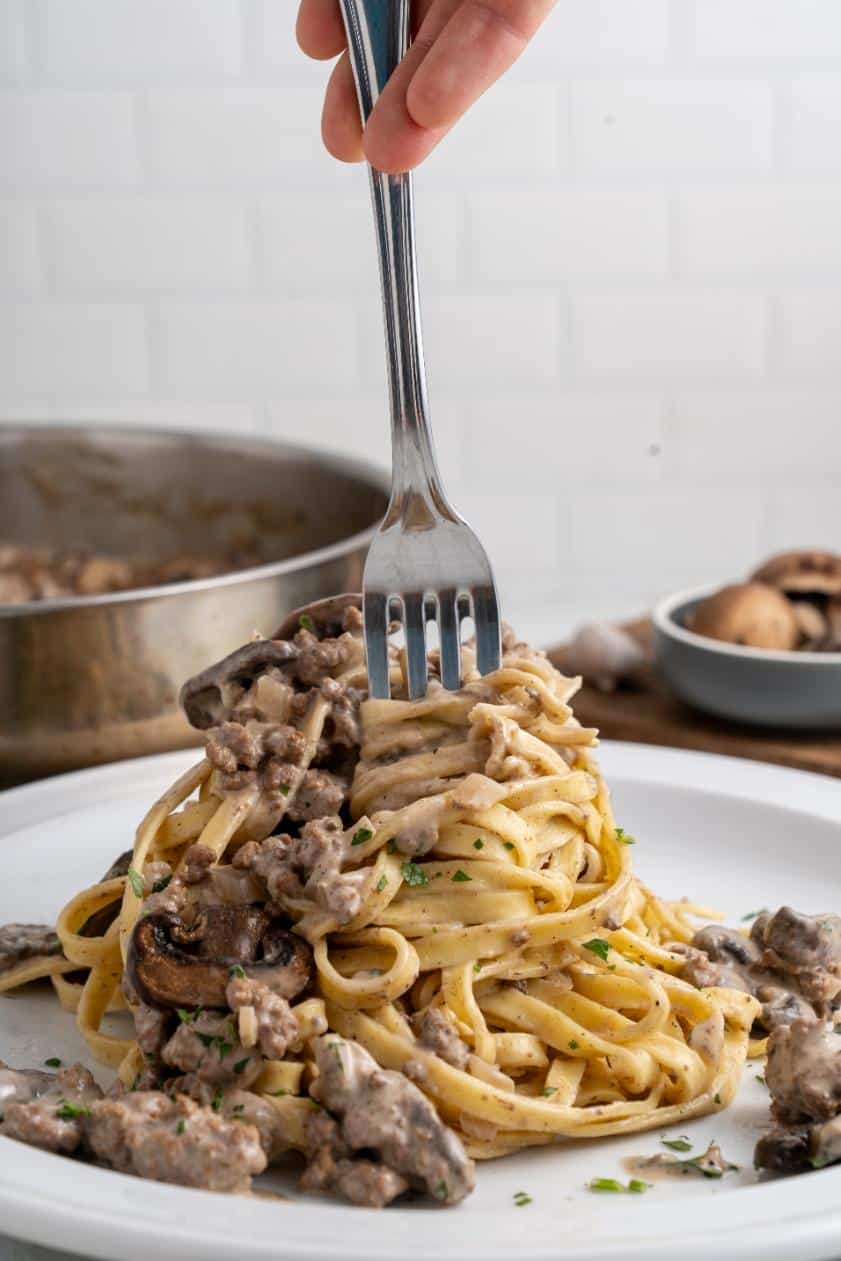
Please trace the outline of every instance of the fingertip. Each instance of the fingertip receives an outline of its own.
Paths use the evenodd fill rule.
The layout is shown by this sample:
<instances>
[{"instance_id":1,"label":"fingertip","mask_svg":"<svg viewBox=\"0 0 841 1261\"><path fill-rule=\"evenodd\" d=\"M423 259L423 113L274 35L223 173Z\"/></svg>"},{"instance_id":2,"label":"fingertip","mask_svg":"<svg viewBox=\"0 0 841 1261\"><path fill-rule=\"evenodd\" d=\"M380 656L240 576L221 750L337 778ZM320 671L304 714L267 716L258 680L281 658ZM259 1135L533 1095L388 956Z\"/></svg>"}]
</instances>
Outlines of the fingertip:
<instances>
[{"instance_id":1,"label":"fingertip","mask_svg":"<svg viewBox=\"0 0 841 1261\"><path fill-rule=\"evenodd\" d=\"M346 46L345 33L340 11L336 0L302 0L297 16L295 29L297 44L306 55L316 60L327 60L338 56Z\"/></svg>"},{"instance_id":2,"label":"fingertip","mask_svg":"<svg viewBox=\"0 0 841 1261\"><path fill-rule=\"evenodd\" d=\"M397 175L413 170L422 163L442 138L443 132L418 128L408 119L408 127L388 128L375 125L373 114L362 140L364 155L373 168L387 174Z\"/></svg>"},{"instance_id":3,"label":"fingertip","mask_svg":"<svg viewBox=\"0 0 841 1261\"><path fill-rule=\"evenodd\" d=\"M346 52L339 60L334 68L327 85L322 113L321 128L324 145L332 156L345 163L355 163L363 160L362 127L351 66Z\"/></svg>"}]
</instances>

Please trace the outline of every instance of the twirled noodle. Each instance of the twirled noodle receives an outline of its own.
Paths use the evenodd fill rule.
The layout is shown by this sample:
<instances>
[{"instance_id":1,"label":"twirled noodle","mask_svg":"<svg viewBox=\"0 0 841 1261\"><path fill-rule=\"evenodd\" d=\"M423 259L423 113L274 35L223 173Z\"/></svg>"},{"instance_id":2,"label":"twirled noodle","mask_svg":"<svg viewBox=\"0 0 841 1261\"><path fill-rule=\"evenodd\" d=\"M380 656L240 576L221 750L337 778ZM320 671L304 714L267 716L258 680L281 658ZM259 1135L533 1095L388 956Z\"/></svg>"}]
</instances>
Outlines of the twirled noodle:
<instances>
[{"instance_id":1,"label":"twirled noodle","mask_svg":"<svg viewBox=\"0 0 841 1261\"><path fill-rule=\"evenodd\" d=\"M578 725L569 706L577 681L562 678L542 655L514 644L497 673L480 679L467 649L465 687L452 695L433 682L424 700L361 701L361 745L350 789L349 816L363 824L345 850L341 876L353 874L362 898L348 923L298 893L282 902L296 929L314 947L315 991L295 1008L302 1036L284 1061L267 1063L256 1088L277 1107L300 1145L309 1075L307 1038L326 1027L362 1043L382 1066L406 1072L424 1090L475 1157L496 1157L529 1145L659 1127L728 1105L737 1087L758 1005L750 995L732 990L695 988L678 977L684 958L673 948L692 937L691 904L664 904L634 877L628 839L615 827L608 792L593 754L596 733ZM180 778L147 815L136 833L131 879L114 878L76 895L61 914L58 929L66 960L52 960L42 973L89 968L83 990L56 976L68 1006L78 1000L78 1023L94 1057L120 1068L128 1084L143 1064L135 1043L102 1030L104 1014L120 1004L120 984L127 943L144 903L136 884L148 862L163 859L177 867L188 845L199 840L222 865L249 839L265 837L266 804L254 779L235 792L222 787L219 773L204 759ZM427 1008L440 1011L465 1046L464 1066L448 1062L418 1038L411 1017ZM306 750L291 796L324 737L329 705L317 694L300 722ZM343 685L365 688L361 641L357 633L335 678ZM117 914L104 935L92 938L83 931L91 915L110 905ZM413 852L408 842L421 826L433 841ZM395 662L391 682L399 694L403 675Z\"/></svg>"}]
</instances>

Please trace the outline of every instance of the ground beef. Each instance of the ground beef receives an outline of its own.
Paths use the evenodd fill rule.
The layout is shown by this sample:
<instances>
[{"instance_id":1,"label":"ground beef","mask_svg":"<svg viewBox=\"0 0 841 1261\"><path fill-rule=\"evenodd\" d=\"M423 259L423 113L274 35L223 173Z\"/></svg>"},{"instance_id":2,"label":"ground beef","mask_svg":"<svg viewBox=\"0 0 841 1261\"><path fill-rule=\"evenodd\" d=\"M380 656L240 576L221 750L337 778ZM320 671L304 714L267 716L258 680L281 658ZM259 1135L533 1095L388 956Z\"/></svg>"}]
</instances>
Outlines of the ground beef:
<instances>
[{"instance_id":1,"label":"ground beef","mask_svg":"<svg viewBox=\"0 0 841 1261\"><path fill-rule=\"evenodd\" d=\"M255 1040L247 1039L246 1045L259 1047L260 1052L268 1059L281 1060L289 1048L299 1037L298 1023L287 1000L274 993L265 985L260 982L246 978L234 978L229 982L226 992L227 1001L231 1010L240 1016L239 1030L242 1038L243 1018L246 1011L253 1013Z\"/></svg>"},{"instance_id":2,"label":"ground beef","mask_svg":"<svg viewBox=\"0 0 841 1261\"><path fill-rule=\"evenodd\" d=\"M172 1080L169 1090L169 1094L185 1095L204 1106L210 1106L216 1114L230 1120L236 1120L255 1127L258 1132L261 1145L269 1162L273 1162L292 1146L281 1116L271 1103L252 1092L233 1086L221 1090L210 1085L191 1073Z\"/></svg>"},{"instance_id":3,"label":"ground beef","mask_svg":"<svg viewBox=\"0 0 841 1261\"><path fill-rule=\"evenodd\" d=\"M322 697L329 702L330 708L326 731L327 738L331 747L339 746L353 750L358 749L361 743L361 731L359 721L359 710L363 694L358 689L350 688L338 679L326 678L321 682L320 689Z\"/></svg>"},{"instance_id":4,"label":"ground beef","mask_svg":"<svg viewBox=\"0 0 841 1261\"><path fill-rule=\"evenodd\" d=\"M785 905L773 914L764 913L757 918L752 928L751 937L762 952L762 966L796 979L800 991L811 1003L830 1003L841 994L841 917L829 914L815 916L803 915Z\"/></svg>"},{"instance_id":5,"label":"ground beef","mask_svg":"<svg viewBox=\"0 0 841 1261\"><path fill-rule=\"evenodd\" d=\"M85 1124L86 1143L96 1158L118 1170L148 1179L218 1191L243 1192L250 1189L251 1178L265 1169L267 1161L256 1128L252 1125L227 1119L185 1097L170 1098L158 1091L130 1093L119 1099L104 1100L92 1106Z\"/></svg>"},{"instance_id":6,"label":"ground beef","mask_svg":"<svg viewBox=\"0 0 841 1261\"><path fill-rule=\"evenodd\" d=\"M421 1046L433 1052L446 1062L459 1069L465 1069L471 1053L469 1047L461 1040L452 1024L441 1010L434 1008L428 1008L423 1012L418 1014L415 1021L418 1031Z\"/></svg>"},{"instance_id":7,"label":"ground beef","mask_svg":"<svg viewBox=\"0 0 841 1261\"><path fill-rule=\"evenodd\" d=\"M161 1055L164 1064L185 1073L194 1073L207 1083L221 1086L234 1083L243 1088L254 1082L262 1069L263 1057L257 1048L244 1048L239 1041L236 1017L204 1012L193 1015L182 1022L164 1046Z\"/></svg>"},{"instance_id":8,"label":"ground beef","mask_svg":"<svg viewBox=\"0 0 841 1261\"><path fill-rule=\"evenodd\" d=\"M242 860L248 862L252 871L264 881L269 897L282 905L285 897L309 897L320 907L334 915L340 924L347 923L359 911L367 877L365 872L343 873L341 869L356 826L348 836L340 817L334 816L305 822L299 837L284 835L269 838Z\"/></svg>"},{"instance_id":9,"label":"ground beef","mask_svg":"<svg viewBox=\"0 0 841 1261\"><path fill-rule=\"evenodd\" d=\"M81 1142L85 1118L94 1102L102 1098L102 1092L89 1071L79 1064L60 1070L46 1089L40 1090L28 1101L6 1103L4 1117L0 1132L4 1135L50 1151L67 1153L75 1151Z\"/></svg>"},{"instance_id":10,"label":"ground beef","mask_svg":"<svg viewBox=\"0 0 841 1261\"><path fill-rule=\"evenodd\" d=\"M772 1097L772 1113L780 1121L790 1123L829 1120L841 1112L841 1038L832 1025L820 1022L799 1020L774 1030L769 1040L765 1079Z\"/></svg>"},{"instance_id":11,"label":"ground beef","mask_svg":"<svg viewBox=\"0 0 841 1261\"><path fill-rule=\"evenodd\" d=\"M138 1003L133 1009L135 1028L138 1044L146 1060L157 1061L170 1034L173 1018L173 1014L154 1009L142 1003Z\"/></svg>"},{"instance_id":12,"label":"ground beef","mask_svg":"<svg viewBox=\"0 0 841 1261\"><path fill-rule=\"evenodd\" d=\"M32 1069L15 1070L0 1060L0 1121L2 1121L6 1106L15 1103L27 1103L43 1094L53 1086L55 1078L54 1074Z\"/></svg>"},{"instance_id":13,"label":"ground beef","mask_svg":"<svg viewBox=\"0 0 841 1261\"><path fill-rule=\"evenodd\" d=\"M383 1164L363 1157L353 1158L336 1121L325 1112L317 1112L307 1119L305 1127L306 1154L308 1158L308 1165L299 1182L303 1190L332 1192L360 1206L382 1208L409 1188L409 1182L403 1175Z\"/></svg>"},{"instance_id":14,"label":"ground beef","mask_svg":"<svg viewBox=\"0 0 841 1261\"><path fill-rule=\"evenodd\" d=\"M313 1042L319 1074L310 1093L339 1120L341 1137L351 1151L375 1152L380 1161L443 1203L456 1204L474 1189L475 1169L456 1135L442 1122L430 1101L401 1073L381 1069L363 1046L328 1033Z\"/></svg>"},{"instance_id":15,"label":"ground beef","mask_svg":"<svg viewBox=\"0 0 841 1261\"><path fill-rule=\"evenodd\" d=\"M8 970L27 959L34 957L57 955L61 953L61 945L53 928L45 925L11 923L0 927L0 973Z\"/></svg>"},{"instance_id":16,"label":"ground beef","mask_svg":"<svg viewBox=\"0 0 841 1261\"><path fill-rule=\"evenodd\" d=\"M345 800L348 786L346 782L330 772L310 769L305 773L297 790L288 807L288 817L295 822L303 822L311 820L320 820L337 814Z\"/></svg>"}]
</instances>

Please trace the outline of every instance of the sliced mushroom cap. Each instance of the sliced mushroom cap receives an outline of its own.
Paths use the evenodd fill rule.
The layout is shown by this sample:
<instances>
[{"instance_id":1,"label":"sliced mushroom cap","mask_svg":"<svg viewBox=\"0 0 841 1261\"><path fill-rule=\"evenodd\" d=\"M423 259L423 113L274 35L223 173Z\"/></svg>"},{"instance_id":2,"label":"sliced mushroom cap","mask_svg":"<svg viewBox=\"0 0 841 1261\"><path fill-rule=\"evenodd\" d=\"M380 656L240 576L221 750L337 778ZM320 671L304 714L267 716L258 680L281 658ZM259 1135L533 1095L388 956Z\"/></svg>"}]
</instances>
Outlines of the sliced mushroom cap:
<instances>
[{"instance_id":1,"label":"sliced mushroom cap","mask_svg":"<svg viewBox=\"0 0 841 1261\"><path fill-rule=\"evenodd\" d=\"M751 577L750 581L766 583L790 594L817 594L832 595L841 594L841 555L821 550L803 550L781 553L774 556L760 566Z\"/></svg>"},{"instance_id":2,"label":"sliced mushroom cap","mask_svg":"<svg viewBox=\"0 0 841 1261\"><path fill-rule=\"evenodd\" d=\"M720 641L769 650L791 650L796 647L799 637L798 624L791 604L782 593L773 587L757 582L727 586L701 602L687 620L687 626L694 632Z\"/></svg>"},{"instance_id":3,"label":"sliced mushroom cap","mask_svg":"<svg viewBox=\"0 0 841 1261\"><path fill-rule=\"evenodd\" d=\"M362 611L362 595L357 593L346 593L312 602L292 611L283 619L273 638L280 640L290 640L302 628L314 630L321 638L339 636L343 631L345 614L350 607Z\"/></svg>"},{"instance_id":4,"label":"sliced mushroom cap","mask_svg":"<svg viewBox=\"0 0 841 1261\"><path fill-rule=\"evenodd\" d=\"M313 968L310 948L257 906L205 907L194 924L188 925L177 916L155 913L139 918L131 937L126 965L129 980L142 1002L155 1009L191 1008L226 1009L225 993L232 967L238 964L249 978L260 981L279 996L292 1000L311 983Z\"/></svg>"},{"instance_id":5,"label":"sliced mushroom cap","mask_svg":"<svg viewBox=\"0 0 841 1261\"><path fill-rule=\"evenodd\" d=\"M298 650L292 643L270 639L255 641L245 645L191 678L182 686L179 701L191 725L201 730L217 725L225 720L227 713L223 692L224 686L237 682L247 686L267 668L284 665L297 656Z\"/></svg>"}]
</instances>

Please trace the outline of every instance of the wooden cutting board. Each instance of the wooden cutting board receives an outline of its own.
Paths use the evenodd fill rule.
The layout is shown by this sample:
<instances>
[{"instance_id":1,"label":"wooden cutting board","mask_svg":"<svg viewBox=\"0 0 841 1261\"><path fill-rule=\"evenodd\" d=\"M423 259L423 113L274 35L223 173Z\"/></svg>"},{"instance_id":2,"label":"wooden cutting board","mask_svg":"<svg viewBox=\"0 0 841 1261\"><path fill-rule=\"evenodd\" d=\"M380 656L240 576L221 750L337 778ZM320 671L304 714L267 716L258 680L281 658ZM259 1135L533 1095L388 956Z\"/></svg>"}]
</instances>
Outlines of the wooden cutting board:
<instances>
[{"instance_id":1,"label":"wooden cutting board","mask_svg":"<svg viewBox=\"0 0 841 1261\"><path fill-rule=\"evenodd\" d=\"M573 701L576 716L584 726L597 727L604 738L693 749L752 759L841 777L841 733L816 733L776 732L703 715L677 699L650 667L644 673L637 688L623 687L612 693L604 693L586 683ZM651 624L647 618L624 627L647 647L651 644ZM561 645L549 652L550 660L564 672L565 647Z\"/></svg>"}]
</instances>

